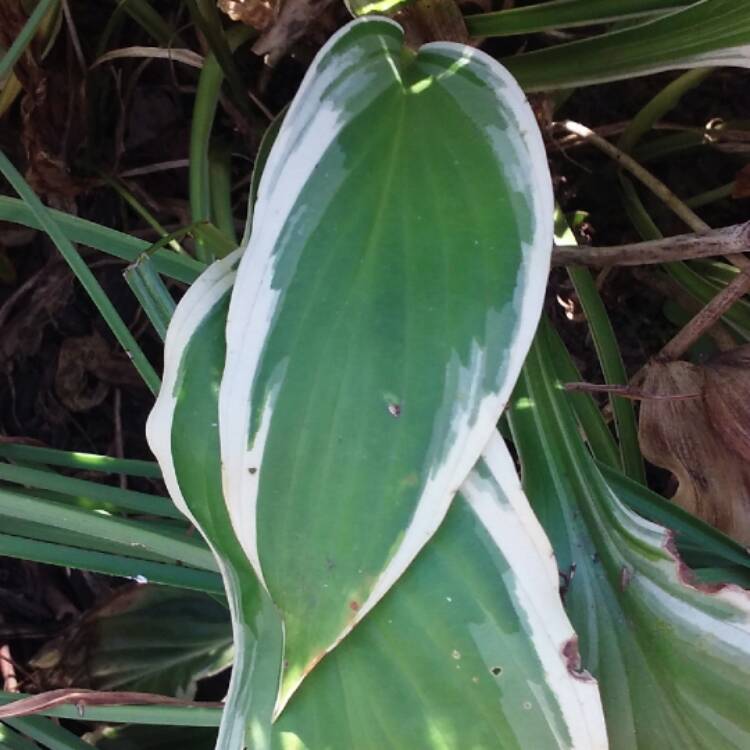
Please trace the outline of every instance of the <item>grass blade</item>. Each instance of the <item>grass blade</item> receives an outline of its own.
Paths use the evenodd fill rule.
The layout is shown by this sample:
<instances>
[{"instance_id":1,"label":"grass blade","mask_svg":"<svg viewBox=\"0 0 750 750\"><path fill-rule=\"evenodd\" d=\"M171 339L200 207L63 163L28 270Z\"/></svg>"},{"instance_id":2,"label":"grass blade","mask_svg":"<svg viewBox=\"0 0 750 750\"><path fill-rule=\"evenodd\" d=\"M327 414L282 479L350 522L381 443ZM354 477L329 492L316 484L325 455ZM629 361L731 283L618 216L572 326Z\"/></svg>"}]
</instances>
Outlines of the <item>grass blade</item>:
<instances>
[{"instance_id":1,"label":"grass blade","mask_svg":"<svg viewBox=\"0 0 750 750\"><path fill-rule=\"evenodd\" d=\"M18 60L32 41L36 33L46 16L57 4L58 0L40 0L24 26L7 51L0 59L0 82L10 73Z\"/></svg>"},{"instance_id":2,"label":"grass blade","mask_svg":"<svg viewBox=\"0 0 750 750\"><path fill-rule=\"evenodd\" d=\"M116 458L102 455L7 443L0 443L0 457L10 460L43 464L87 471L94 471L150 478L161 478L161 473L159 467L155 462Z\"/></svg>"},{"instance_id":3,"label":"grass blade","mask_svg":"<svg viewBox=\"0 0 750 750\"><path fill-rule=\"evenodd\" d=\"M16 191L36 216L41 226L50 237L104 318L113 333L130 358L146 384L153 393L157 393L160 385L160 379L133 336L91 271L75 248L58 226L54 219L4 153L0 152L0 170Z\"/></svg>"},{"instance_id":4,"label":"grass blade","mask_svg":"<svg viewBox=\"0 0 750 750\"><path fill-rule=\"evenodd\" d=\"M24 520L74 532L84 531L88 534L99 537L103 540L129 546L133 551L142 548L201 569L215 571L216 565L212 555L201 543L143 522L113 517L48 500L22 494L0 488L0 513L14 519Z\"/></svg>"},{"instance_id":5,"label":"grass blade","mask_svg":"<svg viewBox=\"0 0 750 750\"><path fill-rule=\"evenodd\" d=\"M162 341L165 339L167 327L175 307L175 302L165 285L157 273L151 258L148 254L144 254L133 264L126 269L124 273L125 279Z\"/></svg>"},{"instance_id":6,"label":"grass blade","mask_svg":"<svg viewBox=\"0 0 750 750\"><path fill-rule=\"evenodd\" d=\"M704 67L715 65L734 65L747 67L750 63L747 47L750 43L750 15L745 4L732 0L702 0L652 20L612 32L519 55L501 60L526 90L535 91L586 85L674 69Z\"/></svg>"},{"instance_id":7,"label":"grass blade","mask_svg":"<svg viewBox=\"0 0 750 750\"><path fill-rule=\"evenodd\" d=\"M225 591L219 574L183 566L140 559L36 540L9 534L0 533L0 555L47 564L95 572L107 575L145 581L152 583L222 595Z\"/></svg>"},{"instance_id":8,"label":"grass blade","mask_svg":"<svg viewBox=\"0 0 750 750\"><path fill-rule=\"evenodd\" d=\"M209 707L146 705L148 706L87 706L84 710L85 720L112 723L131 723L135 724L213 727L220 725L222 709ZM46 716L67 719L83 719L77 707L72 706L58 706L41 711L37 717L9 720L8 723L17 723L39 719ZM0 692L0 705L4 705L29 697L29 694ZM82 747L76 745L75 750L91 750L91 746L85 743Z\"/></svg>"},{"instance_id":9,"label":"grass blade","mask_svg":"<svg viewBox=\"0 0 750 750\"><path fill-rule=\"evenodd\" d=\"M43 208L48 216L70 242L78 243L101 251L109 255L131 262L136 261L142 253L152 247L152 243L101 225L53 209ZM192 258L161 249L157 249L152 256L157 271L167 277L186 283L192 283L205 268L205 264ZM39 230L45 231L45 227L38 214L21 200L5 196L0 196L0 220L11 222Z\"/></svg>"},{"instance_id":10,"label":"grass blade","mask_svg":"<svg viewBox=\"0 0 750 750\"><path fill-rule=\"evenodd\" d=\"M621 20L630 19L661 12L688 5L688 0L556 0L507 10L475 15L466 17L466 26L471 36L507 36L533 33L572 27L606 23Z\"/></svg>"},{"instance_id":11,"label":"grass blade","mask_svg":"<svg viewBox=\"0 0 750 750\"><path fill-rule=\"evenodd\" d=\"M174 519L182 519L183 517L170 501L165 498L77 478L64 476L52 471L18 466L0 462L0 480L33 488L48 490L67 496L87 498L97 503L104 503L119 510Z\"/></svg>"}]
</instances>

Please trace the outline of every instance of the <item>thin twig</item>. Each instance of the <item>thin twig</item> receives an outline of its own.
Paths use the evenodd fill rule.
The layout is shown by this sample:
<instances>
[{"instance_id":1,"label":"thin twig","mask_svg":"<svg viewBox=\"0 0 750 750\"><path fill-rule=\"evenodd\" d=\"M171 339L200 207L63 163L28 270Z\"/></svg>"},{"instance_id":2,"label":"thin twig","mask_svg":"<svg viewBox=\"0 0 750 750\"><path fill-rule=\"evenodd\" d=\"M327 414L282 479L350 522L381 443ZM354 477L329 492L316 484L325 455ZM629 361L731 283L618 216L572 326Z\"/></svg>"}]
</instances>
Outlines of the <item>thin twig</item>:
<instances>
[{"instance_id":1,"label":"thin twig","mask_svg":"<svg viewBox=\"0 0 750 750\"><path fill-rule=\"evenodd\" d=\"M138 705L164 705L198 707L222 707L222 703L185 701L166 696L140 692L110 691L99 691L70 688L50 691L20 699L0 708L0 719L14 718L30 715L62 705L75 705L82 717L86 705L97 706Z\"/></svg>"},{"instance_id":2,"label":"thin twig","mask_svg":"<svg viewBox=\"0 0 750 750\"><path fill-rule=\"evenodd\" d=\"M629 266L661 263L689 259L722 256L735 256L750 249L750 221L718 229L674 236L659 240L605 247L575 246L558 246L554 248L552 261L554 265Z\"/></svg>"},{"instance_id":3,"label":"thin twig","mask_svg":"<svg viewBox=\"0 0 750 750\"><path fill-rule=\"evenodd\" d=\"M750 291L750 275L742 271L732 281L711 299L709 303L688 322L662 349L657 356L658 360L667 361L677 359L705 333L739 300Z\"/></svg>"},{"instance_id":4,"label":"thin twig","mask_svg":"<svg viewBox=\"0 0 750 750\"><path fill-rule=\"evenodd\" d=\"M592 144L612 158L615 162L628 171L654 193L658 197L695 232L703 232L711 228L692 211L671 191L667 185L653 175L629 155L602 137L586 126L570 120L565 120L555 124L569 132L577 135Z\"/></svg>"},{"instance_id":5,"label":"thin twig","mask_svg":"<svg viewBox=\"0 0 750 750\"><path fill-rule=\"evenodd\" d=\"M175 159L134 168L121 172L118 176L121 178L130 178L174 169L189 168L189 159Z\"/></svg>"},{"instance_id":6,"label":"thin twig","mask_svg":"<svg viewBox=\"0 0 750 750\"><path fill-rule=\"evenodd\" d=\"M586 382L570 382L564 384L565 390L573 392L604 393L618 396L632 400L688 400L699 398L702 394L699 392L683 394L657 394L644 391L641 389L628 384L617 385L615 384L597 384Z\"/></svg>"},{"instance_id":7,"label":"thin twig","mask_svg":"<svg viewBox=\"0 0 750 750\"><path fill-rule=\"evenodd\" d=\"M656 357L660 360L677 359L706 332L743 296L750 291L750 260L741 254L733 254L727 258L743 272L716 295L662 350ZM703 233L712 231L710 226L699 217L687 206L661 181L645 169L629 155L599 136L587 127L574 121L566 120L556 125L587 140L609 156L646 186L689 226L696 232Z\"/></svg>"}]
</instances>

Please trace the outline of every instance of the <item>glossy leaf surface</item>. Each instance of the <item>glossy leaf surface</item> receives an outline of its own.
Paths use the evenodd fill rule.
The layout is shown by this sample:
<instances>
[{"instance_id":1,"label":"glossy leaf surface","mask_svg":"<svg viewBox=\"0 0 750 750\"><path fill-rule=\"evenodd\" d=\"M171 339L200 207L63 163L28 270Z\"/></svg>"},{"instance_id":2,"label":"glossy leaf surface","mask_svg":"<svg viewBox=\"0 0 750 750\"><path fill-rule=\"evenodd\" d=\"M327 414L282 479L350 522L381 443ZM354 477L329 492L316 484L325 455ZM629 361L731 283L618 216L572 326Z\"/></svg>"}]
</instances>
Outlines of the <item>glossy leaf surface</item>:
<instances>
[{"instance_id":1,"label":"glossy leaf surface","mask_svg":"<svg viewBox=\"0 0 750 750\"><path fill-rule=\"evenodd\" d=\"M397 580L439 526L460 483L478 459L508 396L537 320L549 262L551 231L551 188L540 134L522 92L496 61L470 48L446 43L428 44L416 55L402 47L402 29L387 20L354 22L332 38L313 63L279 130L260 181L250 240L239 265L228 313L226 362L219 394L219 427L225 500L236 536L283 618L285 668L278 710L311 668L358 623Z\"/></svg>"},{"instance_id":2,"label":"glossy leaf surface","mask_svg":"<svg viewBox=\"0 0 750 750\"><path fill-rule=\"evenodd\" d=\"M670 532L634 513L618 496L624 484L599 471L579 436L573 414L554 371L550 336L555 335L543 325L529 356L515 394L511 422L524 471L524 484L533 507L552 542L560 565L566 608L579 635L583 665L599 679L611 746L617 750L672 748L711 750L740 750L750 744L750 716L746 710L750 696L750 596L736 585L698 586L676 553ZM632 492L634 483L625 482L625 490Z\"/></svg>"}]
</instances>

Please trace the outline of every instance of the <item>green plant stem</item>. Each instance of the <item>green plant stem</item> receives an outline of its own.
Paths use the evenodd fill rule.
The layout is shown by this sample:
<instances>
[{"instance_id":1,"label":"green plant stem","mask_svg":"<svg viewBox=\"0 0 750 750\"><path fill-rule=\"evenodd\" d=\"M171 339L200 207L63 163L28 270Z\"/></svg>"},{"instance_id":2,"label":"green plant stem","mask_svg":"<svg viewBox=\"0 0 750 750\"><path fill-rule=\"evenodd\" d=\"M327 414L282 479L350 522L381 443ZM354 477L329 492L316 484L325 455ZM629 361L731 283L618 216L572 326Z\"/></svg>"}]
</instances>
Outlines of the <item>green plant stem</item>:
<instances>
[{"instance_id":1,"label":"green plant stem","mask_svg":"<svg viewBox=\"0 0 750 750\"><path fill-rule=\"evenodd\" d=\"M217 727L221 720L221 709L208 707L145 705L143 706L87 706L84 710L85 720L112 723L128 723L150 725L211 727ZM44 716L68 719L81 719L78 708L72 706L58 706L41 711L38 717L8 720L15 723L23 722ZM4 705L29 697L29 694L0 692L0 705ZM79 750L91 750L91 745L85 745Z\"/></svg>"},{"instance_id":2,"label":"green plant stem","mask_svg":"<svg viewBox=\"0 0 750 750\"><path fill-rule=\"evenodd\" d=\"M236 247L238 243L232 210L231 191L231 146L227 143L214 139L208 155L211 208L213 224L232 240Z\"/></svg>"},{"instance_id":3,"label":"green plant stem","mask_svg":"<svg viewBox=\"0 0 750 750\"><path fill-rule=\"evenodd\" d=\"M28 521L74 532L82 531L103 540L130 546L135 551L142 548L200 569L216 571L216 564L210 551L199 542L195 542L162 529L156 530L150 524L113 517L63 504L10 491L0 488L0 513L11 518Z\"/></svg>"},{"instance_id":4,"label":"green plant stem","mask_svg":"<svg viewBox=\"0 0 750 750\"><path fill-rule=\"evenodd\" d=\"M219 575L208 571L177 565L146 560L46 542L8 534L0 533L0 555L47 564L96 572L107 575L135 579L144 579L151 583L206 592L213 594L224 594L223 584Z\"/></svg>"},{"instance_id":5,"label":"green plant stem","mask_svg":"<svg viewBox=\"0 0 750 750\"><path fill-rule=\"evenodd\" d=\"M47 14L54 8L59 0L40 0L10 47L0 59L0 82L12 72L15 65L31 42Z\"/></svg>"},{"instance_id":6,"label":"green plant stem","mask_svg":"<svg viewBox=\"0 0 750 750\"><path fill-rule=\"evenodd\" d=\"M701 193L686 199L684 202L689 208L696 209L720 200L731 197L735 188L735 181L731 182Z\"/></svg>"},{"instance_id":7,"label":"green plant stem","mask_svg":"<svg viewBox=\"0 0 750 750\"><path fill-rule=\"evenodd\" d=\"M161 479L161 471L155 462L116 458L95 454L68 451L9 443L0 443L0 457L11 460L45 464L67 468L143 477Z\"/></svg>"},{"instance_id":8,"label":"green plant stem","mask_svg":"<svg viewBox=\"0 0 750 750\"><path fill-rule=\"evenodd\" d=\"M158 392L160 385L160 379L131 333L91 271L72 244L57 225L54 219L5 155L0 151L0 170L16 191L37 217L44 231L48 234L107 323L112 332L131 360L148 387L154 394Z\"/></svg>"}]
</instances>

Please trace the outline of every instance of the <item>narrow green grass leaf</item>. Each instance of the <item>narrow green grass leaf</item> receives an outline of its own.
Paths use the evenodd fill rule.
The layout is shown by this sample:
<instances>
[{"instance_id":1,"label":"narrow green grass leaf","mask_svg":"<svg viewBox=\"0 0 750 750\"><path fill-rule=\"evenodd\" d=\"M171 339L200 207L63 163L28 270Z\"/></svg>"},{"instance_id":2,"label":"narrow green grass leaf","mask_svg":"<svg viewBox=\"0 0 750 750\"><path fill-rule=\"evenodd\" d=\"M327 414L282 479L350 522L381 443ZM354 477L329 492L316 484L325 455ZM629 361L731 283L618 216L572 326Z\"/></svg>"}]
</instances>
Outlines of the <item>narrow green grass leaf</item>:
<instances>
[{"instance_id":1,"label":"narrow green grass leaf","mask_svg":"<svg viewBox=\"0 0 750 750\"><path fill-rule=\"evenodd\" d=\"M175 305L174 299L156 271L151 255L144 254L133 264L126 269L124 273L125 279L160 338L164 341L168 324L174 311Z\"/></svg>"},{"instance_id":2,"label":"narrow green grass leaf","mask_svg":"<svg viewBox=\"0 0 750 750\"><path fill-rule=\"evenodd\" d=\"M94 248L114 257L133 262L145 251L149 250L151 243L107 227L52 209L45 209L45 213L57 226L66 238L70 241ZM153 260L158 272L170 278L186 283L191 283L205 269L205 264L191 258L169 251L158 249L153 253ZM39 214L21 200L5 196L0 196L0 220L6 221L45 231L45 225Z\"/></svg>"},{"instance_id":3,"label":"narrow green grass leaf","mask_svg":"<svg viewBox=\"0 0 750 750\"><path fill-rule=\"evenodd\" d=\"M160 516L167 518L182 519L182 514L165 498L90 481L61 475L48 470L42 470L13 465L0 462L0 480L29 487L50 490L63 495L77 496L105 503L119 510L141 514Z\"/></svg>"},{"instance_id":4,"label":"narrow green grass leaf","mask_svg":"<svg viewBox=\"0 0 750 750\"><path fill-rule=\"evenodd\" d=\"M4 154L0 151L0 170L36 217L44 231L48 234L107 323L115 337L128 355L146 384L152 392L157 393L161 381L133 336L92 273L75 248L58 226L52 216Z\"/></svg>"},{"instance_id":5,"label":"narrow green grass leaf","mask_svg":"<svg viewBox=\"0 0 750 750\"><path fill-rule=\"evenodd\" d=\"M86 706L82 717L77 707L70 705L45 709L35 718L48 717L114 723L130 723L148 725L211 727L217 727L221 720L222 710L218 708L197 706L161 706L157 705L135 706ZM29 697L28 694L0 692L0 705L5 705ZM75 750L91 750L91 745L84 744L82 749L76 746ZM21 722L25 719L14 719L13 722Z\"/></svg>"},{"instance_id":6,"label":"narrow green grass leaf","mask_svg":"<svg viewBox=\"0 0 750 750\"><path fill-rule=\"evenodd\" d=\"M91 750L91 746L84 742L73 733L47 718L42 716L28 716L28 717L8 719L4 720L7 725L42 744L50 750Z\"/></svg>"},{"instance_id":7,"label":"narrow green grass leaf","mask_svg":"<svg viewBox=\"0 0 750 750\"><path fill-rule=\"evenodd\" d=\"M211 217L216 227L232 240L233 248L237 247L238 240L236 234L234 218L232 210L231 185L231 144L214 139L209 151L208 159L209 163L209 175L211 206Z\"/></svg>"},{"instance_id":8,"label":"narrow green grass leaf","mask_svg":"<svg viewBox=\"0 0 750 750\"><path fill-rule=\"evenodd\" d=\"M191 217L193 222L210 221L212 213L211 184L209 153L213 124L216 116L222 84L224 80L224 71L214 51L205 57L198 82L191 124L189 182ZM226 42L232 52L237 49L254 35L253 30L243 25L238 25L227 31ZM205 261L213 260L214 255L206 242L199 242L197 246L199 257Z\"/></svg>"},{"instance_id":9,"label":"narrow green grass leaf","mask_svg":"<svg viewBox=\"0 0 750 750\"><path fill-rule=\"evenodd\" d=\"M35 743L23 737L4 724L0 723L0 746L6 750L39 750L39 746Z\"/></svg>"},{"instance_id":10,"label":"narrow green grass leaf","mask_svg":"<svg viewBox=\"0 0 750 750\"><path fill-rule=\"evenodd\" d=\"M84 528L72 530L49 524L10 517L4 514L0 514L3 532L9 535L31 539L47 543L56 544L108 554L170 564L175 562L173 558L141 547L136 549L126 541L115 541L87 533ZM56 496L46 496L39 499L55 502L61 502ZM24 494L32 498L39 498L39 495L27 490Z\"/></svg>"},{"instance_id":11,"label":"narrow green grass leaf","mask_svg":"<svg viewBox=\"0 0 750 750\"><path fill-rule=\"evenodd\" d=\"M0 84L12 71L14 66L23 54L28 46L32 41L38 30L48 13L54 9L59 0L39 0L36 6L21 30L5 53L0 59Z\"/></svg>"},{"instance_id":12,"label":"narrow green grass leaf","mask_svg":"<svg viewBox=\"0 0 750 750\"><path fill-rule=\"evenodd\" d=\"M162 563L71 546L56 544L8 534L0 533L0 555L47 564L89 571L141 581L216 594L223 594L224 590L220 575L211 572L167 563Z\"/></svg>"},{"instance_id":13,"label":"narrow green grass leaf","mask_svg":"<svg viewBox=\"0 0 750 750\"><path fill-rule=\"evenodd\" d=\"M534 33L572 27L606 23L637 18L647 15L660 13L689 5L689 0L553 0L494 12L466 16L467 29L472 36L507 36Z\"/></svg>"},{"instance_id":14,"label":"narrow green grass leaf","mask_svg":"<svg viewBox=\"0 0 750 750\"><path fill-rule=\"evenodd\" d=\"M515 56L501 60L527 91L546 90L587 85L674 69L728 65L750 67L750 15L744 2L733 0L699 0L685 7L639 24L608 33Z\"/></svg>"},{"instance_id":15,"label":"narrow green grass leaf","mask_svg":"<svg viewBox=\"0 0 750 750\"><path fill-rule=\"evenodd\" d=\"M156 462L124 459L82 452L68 451L18 444L0 442L0 457L13 461L39 463L66 468L151 478L161 478L161 472Z\"/></svg>"},{"instance_id":16,"label":"narrow green grass leaf","mask_svg":"<svg viewBox=\"0 0 750 750\"><path fill-rule=\"evenodd\" d=\"M582 267L567 267L567 272L572 281L588 323L598 358L606 383L619 385L628 383L628 378L614 331L607 312L590 271ZM615 419L622 467L626 474L636 481L645 482L645 470L638 440L638 432L634 409L631 402L621 397L611 396L610 401ZM556 241L560 244L575 244L575 237L568 227L563 216L558 213L556 224Z\"/></svg>"},{"instance_id":17,"label":"narrow green grass leaf","mask_svg":"<svg viewBox=\"0 0 750 750\"><path fill-rule=\"evenodd\" d=\"M168 533L164 530L154 530L148 523L122 519L56 502L33 497L4 489L0 489L0 514L16 519L30 521L72 531L84 530L88 534L98 536L102 539L130 546L135 554L141 548L149 550L200 569L217 570L211 555L200 542L190 540L175 533Z\"/></svg>"}]
</instances>

